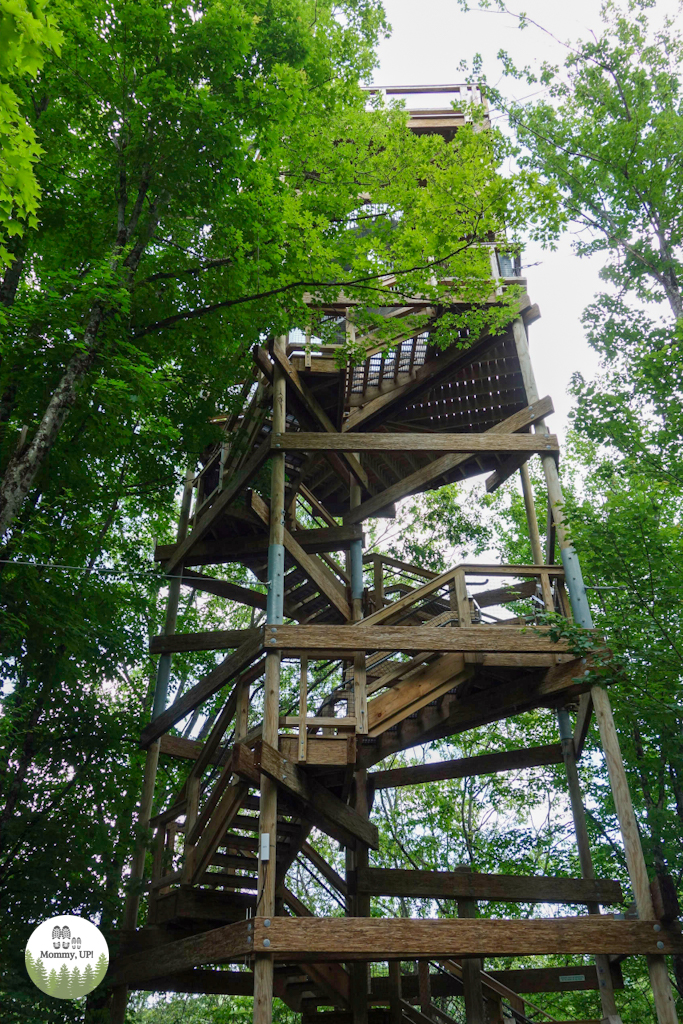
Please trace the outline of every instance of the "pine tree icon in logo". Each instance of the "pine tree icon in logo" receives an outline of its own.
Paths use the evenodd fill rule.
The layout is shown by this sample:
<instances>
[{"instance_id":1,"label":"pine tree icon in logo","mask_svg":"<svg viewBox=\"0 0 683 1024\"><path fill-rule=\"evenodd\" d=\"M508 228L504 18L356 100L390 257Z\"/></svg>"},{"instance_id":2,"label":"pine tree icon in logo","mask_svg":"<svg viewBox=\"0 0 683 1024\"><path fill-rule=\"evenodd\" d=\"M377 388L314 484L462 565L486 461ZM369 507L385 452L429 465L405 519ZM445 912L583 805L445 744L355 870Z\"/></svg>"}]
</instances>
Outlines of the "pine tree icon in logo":
<instances>
[{"instance_id":1,"label":"pine tree icon in logo","mask_svg":"<svg viewBox=\"0 0 683 1024\"><path fill-rule=\"evenodd\" d=\"M53 944L55 949L59 949L60 945L60 940L62 935L62 931L59 926L55 926L52 932Z\"/></svg>"},{"instance_id":2,"label":"pine tree icon in logo","mask_svg":"<svg viewBox=\"0 0 683 1024\"><path fill-rule=\"evenodd\" d=\"M71 933L69 927L65 925L62 930L62 949L68 949L70 944Z\"/></svg>"}]
</instances>

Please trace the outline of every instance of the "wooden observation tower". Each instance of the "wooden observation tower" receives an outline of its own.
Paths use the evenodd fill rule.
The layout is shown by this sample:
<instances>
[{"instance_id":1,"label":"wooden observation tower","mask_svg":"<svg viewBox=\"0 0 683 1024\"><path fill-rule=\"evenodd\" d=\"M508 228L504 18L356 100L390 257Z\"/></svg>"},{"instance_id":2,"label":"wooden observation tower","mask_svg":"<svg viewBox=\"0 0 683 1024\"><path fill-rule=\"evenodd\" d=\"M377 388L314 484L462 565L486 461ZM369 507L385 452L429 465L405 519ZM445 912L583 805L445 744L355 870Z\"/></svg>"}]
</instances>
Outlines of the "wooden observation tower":
<instances>
[{"instance_id":1,"label":"wooden observation tower","mask_svg":"<svg viewBox=\"0 0 683 1024\"><path fill-rule=\"evenodd\" d=\"M625 956L646 955L659 1024L677 1022L664 956L683 952L683 940L658 890L650 886L606 690L592 683L590 658L577 658L532 615L491 620L484 610L529 598L535 606L592 627L580 566L563 526L557 439L545 425L553 403L536 390L526 332L539 313L525 295L506 333L437 351L428 333L400 335L400 317L425 307L420 300L383 307L382 316L397 318L397 341L368 351L364 363L341 367L330 347L302 335L276 338L255 352L254 379L245 384L243 408L225 423L224 442L186 486L177 542L156 549L170 579L166 632L151 642L160 659L153 720L141 732L148 759L139 821L156 832L151 877L144 875L145 850L134 861L121 948L111 967L112 1023L121 1024L128 990L253 995L255 1024L269 1024L274 994L302 1016L303 1024L451 1024L433 999L462 996L467 1024L539 1021L532 993L594 988L597 1020L620 1023L613 991L623 986L619 965ZM583 877L576 878L389 869L372 866L379 835L370 815L378 789L564 762ZM457 564L441 575L376 554L363 554L365 521L391 515L398 500L485 473L489 490L520 472L534 562L529 565ZM600 731L636 904L626 915L608 910L624 900L619 883L594 875L576 766L592 719ZM414 767L375 770L387 756L536 708L558 719L557 743ZM259 628L175 633L180 586L225 598L267 614ZM319 918L288 888L288 870L303 856L344 900L346 916ZM372 895L455 899L457 917L389 919L369 916ZM167 689L173 652L225 651L224 659L167 707ZM491 901L576 905L576 916L504 920L478 917L478 905ZM186 780L167 807L151 808L158 756L184 759ZM488 972L485 958L577 954L579 967ZM219 692L224 701L202 743L171 731ZM526 462L539 455L548 491L549 523L541 542ZM412 111L412 130L453 133L464 118L452 109ZM239 561L267 588L267 597L202 570ZM280 699L281 669L293 661L301 684L298 707L285 708ZM321 831L347 851L344 877L314 848ZM333 684L309 694L309 670L322 660L336 666ZM500 285L525 283L510 265L496 265ZM321 311L345 325L349 303L341 301ZM250 720L250 698L257 689L264 713ZM141 890L147 901L146 924L137 928ZM395 89L399 93L439 92L436 88ZM368 970L375 963L388 964L388 974Z\"/></svg>"}]
</instances>

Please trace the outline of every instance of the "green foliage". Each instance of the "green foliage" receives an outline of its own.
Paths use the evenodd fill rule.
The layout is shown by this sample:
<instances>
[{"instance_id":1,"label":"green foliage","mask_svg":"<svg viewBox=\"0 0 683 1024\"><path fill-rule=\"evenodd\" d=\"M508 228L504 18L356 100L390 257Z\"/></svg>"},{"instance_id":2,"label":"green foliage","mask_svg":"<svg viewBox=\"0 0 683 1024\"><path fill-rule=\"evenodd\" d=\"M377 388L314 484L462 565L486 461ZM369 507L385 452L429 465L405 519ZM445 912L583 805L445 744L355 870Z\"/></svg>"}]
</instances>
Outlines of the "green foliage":
<instances>
[{"instance_id":1,"label":"green foliage","mask_svg":"<svg viewBox=\"0 0 683 1024\"><path fill-rule=\"evenodd\" d=\"M0 266L11 263L14 257L6 247L9 239L23 234L25 224L30 228L37 226L37 213L40 191L33 167L42 151L26 108L17 92L27 79L37 77L46 59L46 49L59 53L62 37L56 28L54 18L46 12L46 0L0 0Z\"/></svg>"}]
</instances>

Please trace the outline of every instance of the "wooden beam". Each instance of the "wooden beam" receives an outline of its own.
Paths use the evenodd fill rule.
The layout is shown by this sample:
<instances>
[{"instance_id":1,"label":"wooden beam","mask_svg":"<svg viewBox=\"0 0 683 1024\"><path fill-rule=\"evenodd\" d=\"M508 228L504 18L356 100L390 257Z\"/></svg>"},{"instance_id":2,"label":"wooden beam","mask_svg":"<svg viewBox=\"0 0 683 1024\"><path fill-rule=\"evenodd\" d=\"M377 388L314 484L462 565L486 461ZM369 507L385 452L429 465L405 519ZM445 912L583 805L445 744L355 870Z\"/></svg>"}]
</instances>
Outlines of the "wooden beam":
<instances>
[{"instance_id":1,"label":"wooden beam","mask_svg":"<svg viewBox=\"0 0 683 1024\"><path fill-rule=\"evenodd\" d=\"M453 373L460 367L469 365L488 348L495 344L499 339L488 336L481 339L464 352L456 343L451 348L425 363L415 371L413 379L371 400L350 415L343 427L343 431L357 431L368 426L368 424L379 417L386 417L392 407L405 402L409 395L415 395L437 384L443 375Z\"/></svg>"},{"instance_id":2,"label":"wooden beam","mask_svg":"<svg viewBox=\"0 0 683 1024\"><path fill-rule=\"evenodd\" d=\"M272 446L275 450L298 451L310 451L325 450L345 452L408 452L509 453L513 452L529 454L559 450L557 435L501 433L461 433L457 434L435 433L360 433L348 432L340 434L302 432L272 435Z\"/></svg>"},{"instance_id":3,"label":"wooden beam","mask_svg":"<svg viewBox=\"0 0 683 1024\"><path fill-rule=\"evenodd\" d=\"M542 902L564 904L597 902L605 904L622 902L624 897L619 882L610 880L536 876L499 875L460 871L429 871L414 869L388 869L371 867L357 870L355 881L358 890L376 895L473 900L489 900L504 902Z\"/></svg>"},{"instance_id":4,"label":"wooden beam","mask_svg":"<svg viewBox=\"0 0 683 1024\"><path fill-rule=\"evenodd\" d=\"M216 498L211 506L201 517L192 531L175 549L166 566L166 571L170 576L182 565L193 548L218 521L230 504L254 477L271 454L269 436L260 445L241 470L233 476L228 485Z\"/></svg>"},{"instance_id":5,"label":"wooden beam","mask_svg":"<svg viewBox=\"0 0 683 1024\"><path fill-rule=\"evenodd\" d=\"M251 996L253 992L253 973L241 971L226 971L199 969L181 971L175 974L154 979L150 983L134 982L129 985L131 990L196 994L218 994Z\"/></svg>"},{"instance_id":6,"label":"wooden beam","mask_svg":"<svg viewBox=\"0 0 683 1024\"><path fill-rule=\"evenodd\" d=\"M346 896L348 891L346 882L326 860L308 842L304 842L301 848L302 853L320 872L331 885L339 891L342 895Z\"/></svg>"},{"instance_id":7,"label":"wooden beam","mask_svg":"<svg viewBox=\"0 0 683 1024\"><path fill-rule=\"evenodd\" d=\"M231 561L242 561L245 557L267 554L269 540L267 534L248 536L206 541L196 544L188 558L188 564L195 565L220 564ZM298 546L308 553L317 553L348 550L353 541L363 540L363 532L361 526L339 526L300 530L296 530ZM173 557L178 545L159 545L155 548L154 561L167 561ZM194 585L191 573L184 582Z\"/></svg>"},{"instance_id":8,"label":"wooden beam","mask_svg":"<svg viewBox=\"0 0 683 1024\"><path fill-rule=\"evenodd\" d=\"M471 454L453 454L443 455L409 475L344 515L344 523L361 522L388 504L414 493L468 460ZM553 412L553 406L550 398L545 398L534 404L528 406L497 424L485 433L489 436L514 433L524 429Z\"/></svg>"},{"instance_id":9,"label":"wooden beam","mask_svg":"<svg viewBox=\"0 0 683 1024\"><path fill-rule=\"evenodd\" d=\"M105 985L131 984L147 981L211 963L237 961L252 952L253 944L246 941L250 934L249 922L242 921L147 950L143 957L138 953L119 958L109 965Z\"/></svg>"},{"instance_id":10,"label":"wooden beam","mask_svg":"<svg viewBox=\"0 0 683 1024\"><path fill-rule=\"evenodd\" d=\"M462 778L563 763L561 744L555 743L541 746L491 753L453 760L423 764L375 772L368 776L375 789L382 789Z\"/></svg>"},{"instance_id":11,"label":"wooden beam","mask_svg":"<svg viewBox=\"0 0 683 1024\"><path fill-rule=\"evenodd\" d=\"M360 763L367 767L398 751L507 718L539 706L579 695L591 686L583 675L585 668L582 658L574 660L548 670L543 678L534 682L525 679L497 685L466 697L445 698L440 707L426 707L417 719L406 718L396 733L383 733L375 747L362 747L359 757Z\"/></svg>"},{"instance_id":12,"label":"wooden beam","mask_svg":"<svg viewBox=\"0 0 683 1024\"><path fill-rule=\"evenodd\" d=\"M296 530L296 537L289 530L282 528L284 547L295 562L308 578L328 600L333 607L337 609L346 620L351 618L351 608L347 600L345 591L329 568L320 560L306 553L299 542L299 537L304 531ZM264 501L256 493L251 494L251 504L254 511L267 526L270 521L270 513ZM330 534L339 531L339 527L330 527L306 532ZM348 536L348 547L353 540L364 541L362 532L354 536Z\"/></svg>"},{"instance_id":13,"label":"wooden beam","mask_svg":"<svg viewBox=\"0 0 683 1024\"><path fill-rule=\"evenodd\" d=\"M266 595L254 590L226 581L184 568L181 584L203 592L209 593L236 602L265 610L267 599Z\"/></svg>"},{"instance_id":14,"label":"wooden beam","mask_svg":"<svg viewBox=\"0 0 683 1024\"><path fill-rule=\"evenodd\" d=\"M250 638L232 654L227 656L218 666L206 675L190 690L176 701L143 729L140 740L141 747L145 747L167 731L174 725L252 664L263 651L263 642L262 629L257 635Z\"/></svg>"},{"instance_id":15,"label":"wooden beam","mask_svg":"<svg viewBox=\"0 0 683 1024\"><path fill-rule=\"evenodd\" d=\"M273 348L273 359L283 370L295 397L319 426L327 433L332 435L337 433L336 428L318 401L298 373L286 355L284 348L276 343ZM344 454L344 458L355 479L369 491L369 481L366 473L355 456L350 454Z\"/></svg>"},{"instance_id":16,"label":"wooden beam","mask_svg":"<svg viewBox=\"0 0 683 1024\"><path fill-rule=\"evenodd\" d=\"M245 779L253 779L253 772L263 773L291 796L305 804L307 817L328 834L338 839L346 845L355 845L357 838L377 850L379 842L377 828L310 776L295 763L288 760L268 744L256 743L253 753L242 744L236 744L233 753L233 771Z\"/></svg>"},{"instance_id":17,"label":"wooden beam","mask_svg":"<svg viewBox=\"0 0 683 1024\"><path fill-rule=\"evenodd\" d=\"M593 702L591 692L586 692L580 699L573 739L575 755L577 762L581 757L590 726L593 709Z\"/></svg>"},{"instance_id":18,"label":"wooden beam","mask_svg":"<svg viewBox=\"0 0 683 1024\"><path fill-rule=\"evenodd\" d=\"M569 650L567 641L551 641L546 628L540 627L532 629L514 626L478 626L454 628L419 626L367 626L362 623L352 625L294 626L266 626L265 648L287 651L308 651L325 652L326 656L349 657L356 651L449 652L518 652L563 653Z\"/></svg>"},{"instance_id":19,"label":"wooden beam","mask_svg":"<svg viewBox=\"0 0 683 1024\"><path fill-rule=\"evenodd\" d=\"M154 654L235 649L263 632L259 629L232 630L220 630L166 635L162 634L151 638L149 642L149 653Z\"/></svg>"},{"instance_id":20,"label":"wooden beam","mask_svg":"<svg viewBox=\"0 0 683 1024\"><path fill-rule=\"evenodd\" d=\"M426 665L415 669L390 689L369 702L368 709L368 735L373 736L379 735L455 687L474 676L474 669L465 663L465 657L458 652L443 655Z\"/></svg>"},{"instance_id":21,"label":"wooden beam","mask_svg":"<svg viewBox=\"0 0 683 1024\"><path fill-rule=\"evenodd\" d=\"M262 918L253 918L255 950L267 949L280 961L355 960L380 961L390 959L413 959L470 956L486 957L555 954L587 954L616 952L634 955L683 953L683 934L665 926L656 934L650 921L616 920L608 915L526 920L473 919L450 919L306 918L296 919L274 918L267 929ZM269 940L268 948L263 945L265 939Z\"/></svg>"}]
</instances>

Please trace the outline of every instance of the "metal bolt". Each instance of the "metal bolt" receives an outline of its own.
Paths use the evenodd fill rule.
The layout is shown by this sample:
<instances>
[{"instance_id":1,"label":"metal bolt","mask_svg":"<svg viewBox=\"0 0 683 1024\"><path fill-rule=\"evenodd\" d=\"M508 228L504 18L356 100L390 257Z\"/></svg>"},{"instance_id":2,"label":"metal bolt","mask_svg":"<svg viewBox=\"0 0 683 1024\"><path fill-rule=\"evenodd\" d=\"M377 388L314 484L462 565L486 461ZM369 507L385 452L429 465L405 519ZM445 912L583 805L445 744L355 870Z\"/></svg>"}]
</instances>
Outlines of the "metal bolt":
<instances>
[{"instance_id":1,"label":"metal bolt","mask_svg":"<svg viewBox=\"0 0 683 1024\"><path fill-rule=\"evenodd\" d=\"M253 927L251 923L249 923L247 928L248 932L251 932Z\"/></svg>"},{"instance_id":2,"label":"metal bolt","mask_svg":"<svg viewBox=\"0 0 683 1024\"><path fill-rule=\"evenodd\" d=\"M270 946L270 940L267 938L263 940L263 945L266 947Z\"/></svg>"},{"instance_id":3,"label":"metal bolt","mask_svg":"<svg viewBox=\"0 0 683 1024\"><path fill-rule=\"evenodd\" d=\"M661 950L662 949L664 949L664 944L662 941L658 941L657 944L657 948Z\"/></svg>"},{"instance_id":4,"label":"metal bolt","mask_svg":"<svg viewBox=\"0 0 683 1024\"><path fill-rule=\"evenodd\" d=\"M251 944L252 942L252 938L251 936L247 936L247 944Z\"/></svg>"},{"instance_id":5,"label":"metal bolt","mask_svg":"<svg viewBox=\"0 0 683 1024\"><path fill-rule=\"evenodd\" d=\"M589 670L585 670L584 672L584 676L588 676L590 675L590 671Z\"/></svg>"},{"instance_id":6,"label":"metal bolt","mask_svg":"<svg viewBox=\"0 0 683 1024\"><path fill-rule=\"evenodd\" d=\"M657 924L656 924L653 926L653 930L657 933L661 931L661 925Z\"/></svg>"},{"instance_id":7,"label":"metal bolt","mask_svg":"<svg viewBox=\"0 0 683 1024\"><path fill-rule=\"evenodd\" d=\"M277 641L277 640L274 636L270 641L271 644L275 644Z\"/></svg>"},{"instance_id":8,"label":"metal bolt","mask_svg":"<svg viewBox=\"0 0 683 1024\"><path fill-rule=\"evenodd\" d=\"M264 922L264 926L266 927L270 927L271 923L270 919L266 919Z\"/></svg>"}]
</instances>

